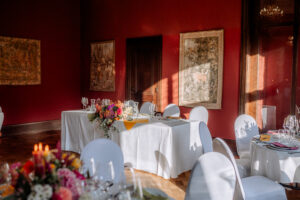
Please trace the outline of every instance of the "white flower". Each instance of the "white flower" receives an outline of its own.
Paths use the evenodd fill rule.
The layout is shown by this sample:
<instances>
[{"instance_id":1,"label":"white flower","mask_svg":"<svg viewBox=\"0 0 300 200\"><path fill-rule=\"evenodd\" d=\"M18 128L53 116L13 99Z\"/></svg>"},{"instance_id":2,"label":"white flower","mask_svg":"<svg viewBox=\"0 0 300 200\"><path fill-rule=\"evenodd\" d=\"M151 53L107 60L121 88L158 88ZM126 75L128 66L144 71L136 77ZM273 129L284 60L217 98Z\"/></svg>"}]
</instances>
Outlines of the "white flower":
<instances>
[{"instance_id":1,"label":"white flower","mask_svg":"<svg viewBox=\"0 0 300 200\"><path fill-rule=\"evenodd\" d=\"M37 193L42 193L43 191L43 186L39 184L37 184L33 186L32 190L36 192Z\"/></svg>"},{"instance_id":2,"label":"white flower","mask_svg":"<svg viewBox=\"0 0 300 200\"><path fill-rule=\"evenodd\" d=\"M44 190L44 194L46 198L51 198L52 196L52 192L53 194L52 189L53 188L49 185L45 185L43 189Z\"/></svg>"},{"instance_id":3,"label":"white flower","mask_svg":"<svg viewBox=\"0 0 300 200\"><path fill-rule=\"evenodd\" d=\"M32 192L30 194L27 198L27 200L47 200L51 198L53 193L52 190L51 186L49 185L47 185L43 186L39 184L32 186Z\"/></svg>"}]
</instances>

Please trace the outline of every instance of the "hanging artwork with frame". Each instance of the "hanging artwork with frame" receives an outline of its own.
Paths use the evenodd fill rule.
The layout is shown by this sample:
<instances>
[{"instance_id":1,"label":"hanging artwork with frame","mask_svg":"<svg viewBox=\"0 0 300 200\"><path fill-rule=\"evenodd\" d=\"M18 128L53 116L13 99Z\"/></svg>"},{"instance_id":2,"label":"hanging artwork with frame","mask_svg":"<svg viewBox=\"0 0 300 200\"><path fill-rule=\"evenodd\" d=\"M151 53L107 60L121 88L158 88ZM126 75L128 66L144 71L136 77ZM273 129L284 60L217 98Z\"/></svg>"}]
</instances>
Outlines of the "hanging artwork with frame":
<instances>
[{"instance_id":1,"label":"hanging artwork with frame","mask_svg":"<svg viewBox=\"0 0 300 200\"><path fill-rule=\"evenodd\" d=\"M204 31L185 33L180 33L180 53L179 76L179 105L188 107L203 106L209 109L221 109L222 97L223 71L224 37L224 30L214 30L212 31Z\"/></svg>"},{"instance_id":2,"label":"hanging artwork with frame","mask_svg":"<svg viewBox=\"0 0 300 200\"><path fill-rule=\"evenodd\" d=\"M103 41L105 42L101 42L91 43L91 53L90 74L90 90L95 91L115 91L115 42L113 41Z\"/></svg>"},{"instance_id":3,"label":"hanging artwork with frame","mask_svg":"<svg viewBox=\"0 0 300 200\"><path fill-rule=\"evenodd\" d=\"M0 85L37 85L41 84L41 58L40 42L39 40L0 36Z\"/></svg>"}]
</instances>

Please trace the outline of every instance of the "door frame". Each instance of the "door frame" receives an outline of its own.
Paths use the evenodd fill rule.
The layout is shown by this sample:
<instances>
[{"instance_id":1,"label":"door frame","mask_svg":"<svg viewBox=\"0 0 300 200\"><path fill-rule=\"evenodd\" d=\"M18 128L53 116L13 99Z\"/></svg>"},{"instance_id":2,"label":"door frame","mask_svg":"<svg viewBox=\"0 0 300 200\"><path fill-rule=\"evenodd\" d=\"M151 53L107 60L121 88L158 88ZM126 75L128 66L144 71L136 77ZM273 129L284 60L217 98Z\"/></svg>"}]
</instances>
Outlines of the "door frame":
<instances>
[{"instance_id":1,"label":"door frame","mask_svg":"<svg viewBox=\"0 0 300 200\"><path fill-rule=\"evenodd\" d=\"M131 84L130 79L131 81L131 75L130 70L131 72L131 67L129 67L129 62L128 64L129 58L129 53L128 55L129 50L128 41L130 40L146 38L159 37L161 40L161 48L159 54L160 55L159 62L160 63L158 67L158 76L157 87L158 91L156 95L157 97L157 102L155 102L156 106L156 111L161 112L162 110L161 106L162 104L162 81L162 57L163 39L162 35L156 35L152 36L140 37L130 38L126 38L126 73L125 77L126 81L125 86L125 96L126 100L132 99L131 98L131 91L130 93Z\"/></svg>"}]
</instances>

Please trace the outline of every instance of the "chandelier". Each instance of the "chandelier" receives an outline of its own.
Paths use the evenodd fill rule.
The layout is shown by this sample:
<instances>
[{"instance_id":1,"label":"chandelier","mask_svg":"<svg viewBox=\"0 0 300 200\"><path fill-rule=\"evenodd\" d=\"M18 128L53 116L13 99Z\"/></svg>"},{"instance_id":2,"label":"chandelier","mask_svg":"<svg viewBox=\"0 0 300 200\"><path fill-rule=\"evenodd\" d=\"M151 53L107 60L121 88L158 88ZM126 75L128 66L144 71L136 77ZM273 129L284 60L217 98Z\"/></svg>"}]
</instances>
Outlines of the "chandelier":
<instances>
[{"instance_id":1,"label":"chandelier","mask_svg":"<svg viewBox=\"0 0 300 200\"><path fill-rule=\"evenodd\" d=\"M264 6L260 11L260 15L264 17L276 17L283 16L284 13L282 9L281 10L277 4L277 1L275 0L265 0L265 2Z\"/></svg>"}]
</instances>

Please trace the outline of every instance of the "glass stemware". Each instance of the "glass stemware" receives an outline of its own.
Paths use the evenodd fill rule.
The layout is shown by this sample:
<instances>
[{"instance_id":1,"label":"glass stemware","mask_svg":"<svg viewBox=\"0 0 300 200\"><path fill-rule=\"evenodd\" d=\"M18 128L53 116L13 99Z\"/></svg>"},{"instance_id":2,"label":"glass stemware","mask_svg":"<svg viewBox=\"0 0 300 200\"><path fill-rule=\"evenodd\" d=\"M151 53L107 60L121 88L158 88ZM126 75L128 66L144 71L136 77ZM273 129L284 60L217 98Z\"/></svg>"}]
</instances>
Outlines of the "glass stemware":
<instances>
[{"instance_id":1,"label":"glass stemware","mask_svg":"<svg viewBox=\"0 0 300 200\"><path fill-rule=\"evenodd\" d=\"M81 102L83 106L84 107L82 108L86 110L88 103L88 98L84 97L82 97Z\"/></svg>"},{"instance_id":2,"label":"glass stemware","mask_svg":"<svg viewBox=\"0 0 300 200\"><path fill-rule=\"evenodd\" d=\"M139 102L134 102L133 107L133 111L134 117L136 117L137 119L139 111L138 109L138 106Z\"/></svg>"},{"instance_id":3,"label":"glass stemware","mask_svg":"<svg viewBox=\"0 0 300 200\"><path fill-rule=\"evenodd\" d=\"M91 101L91 105L90 110L91 111L95 112L96 110L96 100L94 99L89 100Z\"/></svg>"}]
</instances>

